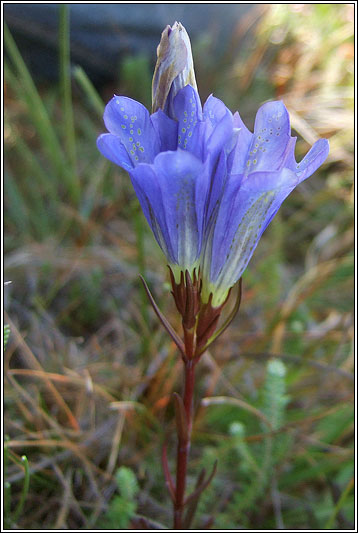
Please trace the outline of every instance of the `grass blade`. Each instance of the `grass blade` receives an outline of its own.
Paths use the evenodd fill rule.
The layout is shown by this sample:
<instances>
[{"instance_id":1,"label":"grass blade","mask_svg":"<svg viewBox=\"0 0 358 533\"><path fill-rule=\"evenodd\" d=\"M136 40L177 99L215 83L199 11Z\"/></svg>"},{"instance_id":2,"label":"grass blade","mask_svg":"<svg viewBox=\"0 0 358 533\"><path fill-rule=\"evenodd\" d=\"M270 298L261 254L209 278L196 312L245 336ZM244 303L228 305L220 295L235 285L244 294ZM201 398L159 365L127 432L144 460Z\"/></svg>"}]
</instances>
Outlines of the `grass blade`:
<instances>
[{"instance_id":1,"label":"grass blade","mask_svg":"<svg viewBox=\"0 0 358 533\"><path fill-rule=\"evenodd\" d=\"M6 49L15 69L15 74L5 63L6 80L14 91L20 100L26 103L28 113L36 129L43 147L51 165L58 179L65 182L71 200L74 201L76 196L73 187L73 177L68 166L68 163L46 108L40 96L29 72L6 24L4 24L4 38Z\"/></svg>"},{"instance_id":2,"label":"grass blade","mask_svg":"<svg viewBox=\"0 0 358 533\"><path fill-rule=\"evenodd\" d=\"M84 71L81 66L76 66L73 70L73 74L74 78L79 85L83 91L89 102L94 111L95 111L101 119L104 111L104 104L101 98L90 80L87 75Z\"/></svg>"},{"instance_id":3,"label":"grass blade","mask_svg":"<svg viewBox=\"0 0 358 533\"><path fill-rule=\"evenodd\" d=\"M337 515L343 506L349 494L353 488L354 486L354 478L351 478L351 479L342 493L341 496L338 501L333 510L333 512L324 527L324 529L332 530L333 526L334 526L334 522Z\"/></svg>"},{"instance_id":4,"label":"grass blade","mask_svg":"<svg viewBox=\"0 0 358 533\"><path fill-rule=\"evenodd\" d=\"M73 183L72 190L77 202L79 200L80 192L80 188L76 171L76 153L75 134L73 112L72 102L71 79L70 50L69 15L68 5L62 4L60 8L59 33L60 87L64 124L64 142L73 177Z\"/></svg>"},{"instance_id":5,"label":"grass blade","mask_svg":"<svg viewBox=\"0 0 358 533\"><path fill-rule=\"evenodd\" d=\"M25 474L24 477L24 481L21 493L20 499L13 515L12 520L15 524L19 518L22 512L27 496L29 488L30 478L29 466L28 461L26 456L22 456L21 460L24 467Z\"/></svg>"}]
</instances>

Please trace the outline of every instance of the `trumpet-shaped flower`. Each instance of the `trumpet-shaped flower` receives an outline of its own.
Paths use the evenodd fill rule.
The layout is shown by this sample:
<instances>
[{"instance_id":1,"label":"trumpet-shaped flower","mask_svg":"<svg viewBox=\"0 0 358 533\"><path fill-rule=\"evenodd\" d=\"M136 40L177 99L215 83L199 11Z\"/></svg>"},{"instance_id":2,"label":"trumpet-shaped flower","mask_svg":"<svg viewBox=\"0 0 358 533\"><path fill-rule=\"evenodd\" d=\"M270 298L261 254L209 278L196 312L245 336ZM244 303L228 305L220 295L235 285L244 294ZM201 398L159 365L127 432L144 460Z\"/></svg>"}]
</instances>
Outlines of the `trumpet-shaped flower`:
<instances>
[{"instance_id":1,"label":"trumpet-shaped flower","mask_svg":"<svg viewBox=\"0 0 358 533\"><path fill-rule=\"evenodd\" d=\"M98 137L97 146L103 155L127 171L148 222L173 271L176 282L181 279L180 272L187 270L192 274L194 269L200 266L202 278L202 302L211 302L212 307L220 307L225 300L229 290L242 275L262 235L284 200L299 183L310 176L325 160L329 151L328 140L318 140L298 165L294 156L296 138L291 137L288 112L281 101L265 103L258 111L253 134L248 130L237 113L233 115L219 99L210 96L202 109L196 86L189 36L179 22L165 28L157 52L158 58L153 79L153 111L151 115L142 104L123 96L114 96L105 108L104 121L109 132Z\"/></svg>"},{"instance_id":2,"label":"trumpet-shaped flower","mask_svg":"<svg viewBox=\"0 0 358 533\"><path fill-rule=\"evenodd\" d=\"M208 301L212 292L212 307L220 306L225 300L229 290L242 275L263 233L275 215L284 200L296 186L311 175L326 159L329 149L328 140L322 139L317 141L300 163L296 163L294 152L296 138L290 136L289 115L282 101L265 103L257 113L253 134L248 130L237 113L233 116L234 127L238 132L235 146L226 158L226 179L219 205L214 211L208 233L202 263L203 288L202 297L204 302Z\"/></svg>"},{"instance_id":3,"label":"trumpet-shaped flower","mask_svg":"<svg viewBox=\"0 0 358 533\"><path fill-rule=\"evenodd\" d=\"M178 91L171 104L175 118L171 118L160 109L151 115L143 105L129 98L115 95L105 108L104 121L109 133L103 134L97 139L97 145L102 154L128 172L146 218L177 279L182 271L189 270L191 273L198 263L206 230L206 225L221 189L211 189L214 176L221 167L223 149L232 142L233 132L233 116L220 100L210 96L202 109L197 91L188 84Z\"/></svg>"}]
</instances>

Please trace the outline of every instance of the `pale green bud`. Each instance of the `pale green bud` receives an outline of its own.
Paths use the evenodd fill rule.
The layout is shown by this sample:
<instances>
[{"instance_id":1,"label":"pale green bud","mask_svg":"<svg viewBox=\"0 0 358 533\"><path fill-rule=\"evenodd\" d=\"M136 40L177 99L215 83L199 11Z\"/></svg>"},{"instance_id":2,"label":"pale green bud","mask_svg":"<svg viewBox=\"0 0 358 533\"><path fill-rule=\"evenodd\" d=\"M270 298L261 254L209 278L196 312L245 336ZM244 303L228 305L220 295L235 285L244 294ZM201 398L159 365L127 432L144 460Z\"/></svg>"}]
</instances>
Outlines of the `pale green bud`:
<instances>
[{"instance_id":1,"label":"pale green bud","mask_svg":"<svg viewBox=\"0 0 358 533\"><path fill-rule=\"evenodd\" d=\"M152 112L161 109L171 117L175 118L173 106L173 100L178 91L189 84L194 88L197 89L194 70L190 39L184 27L179 23L175 22L173 27L167 26L162 33L161 40L157 49L157 61L153 77L152 90Z\"/></svg>"}]
</instances>

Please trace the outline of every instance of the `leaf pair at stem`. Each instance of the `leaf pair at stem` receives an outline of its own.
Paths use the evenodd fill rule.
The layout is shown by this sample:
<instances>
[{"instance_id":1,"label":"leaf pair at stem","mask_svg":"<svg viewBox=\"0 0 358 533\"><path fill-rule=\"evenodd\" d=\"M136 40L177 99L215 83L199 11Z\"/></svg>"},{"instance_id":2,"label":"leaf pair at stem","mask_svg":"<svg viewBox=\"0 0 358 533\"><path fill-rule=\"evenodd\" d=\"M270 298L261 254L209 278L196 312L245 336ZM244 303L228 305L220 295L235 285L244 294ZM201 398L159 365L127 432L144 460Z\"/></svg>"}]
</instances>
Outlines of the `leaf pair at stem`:
<instances>
[{"instance_id":1,"label":"leaf pair at stem","mask_svg":"<svg viewBox=\"0 0 358 533\"><path fill-rule=\"evenodd\" d=\"M212 301L211 294L207 303L202 303L200 298L201 286L200 279L196 277L195 269L192 280L188 271L185 272L185 278L182 271L179 285L175 281L174 276L169 266L172 288L172 293L178 310L182 317L182 323L184 335L184 342L179 336L166 318L160 310L156 303L144 278L140 276L142 282L149 300L156 314L164 327L178 348L185 363L186 359L193 359L197 362L206 350L226 329L235 317L240 307L242 292L242 278L238 283L238 291L234 306L228 317L222 326L215 332L222 311L229 299L231 291L229 293L224 303L218 307L212 307L211 303Z\"/></svg>"}]
</instances>

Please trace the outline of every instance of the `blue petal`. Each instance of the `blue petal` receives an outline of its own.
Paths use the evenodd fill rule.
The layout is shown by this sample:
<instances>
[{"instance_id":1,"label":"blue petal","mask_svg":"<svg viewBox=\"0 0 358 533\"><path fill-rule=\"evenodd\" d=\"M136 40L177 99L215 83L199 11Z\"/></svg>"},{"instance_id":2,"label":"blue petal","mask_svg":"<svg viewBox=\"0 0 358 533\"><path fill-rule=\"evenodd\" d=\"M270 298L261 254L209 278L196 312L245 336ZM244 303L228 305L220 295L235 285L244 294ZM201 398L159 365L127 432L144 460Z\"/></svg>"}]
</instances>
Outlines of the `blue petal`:
<instances>
[{"instance_id":1,"label":"blue petal","mask_svg":"<svg viewBox=\"0 0 358 533\"><path fill-rule=\"evenodd\" d=\"M287 168L285 168L277 172L254 172L244 177L241 183L241 190L254 193L259 193L279 189L292 188L296 187L300 181L297 176L296 173ZM230 179L232 181L231 176Z\"/></svg>"},{"instance_id":2,"label":"blue petal","mask_svg":"<svg viewBox=\"0 0 358 533\"><path fill-rule=\"evenodd\" d=\"M224 103L220 100L212 95L210 95L207 99L204 105L203 110L203 118L209 120L214 128L222 119L226 114L228 110Z\"/></svg>"},{"instance_id":3,"label":"blue petal","mask_svg":"<svg viewBox=\"0 0 358 533\"><path fill-rule=\"evenodd\" d=\"M242 275L256 247L263 232L278 210L282 203L298 182L297 178L291 170L284 169L277 173L261 172L252 174L242 181L230 179L226 186L218 212L215 225L204 255L203 274L223 295Z\"/></svg>"},{"instance_id":4,"label":"blue petal","mask_svg":"<svg viewBox=\"0 0 358 533\"><path fill-rule=\"evenodd\" d=\"M210 154L212 164L216 166L217 159L222 149L231 147L231 143L229 143L233 137L233 118L229 109L218 99L210 95L204 106L204 119L206 119L207 126L205 132L205 151L204 158L208 154Z\"/></svg>"},{"instance_id":5,"label":"blue petal","mask_svg":"<svg viewBox=\"0 0 358 533\"><path fill-rule=\"evenodd\" d=\"M213 177L210 191L209 196L206 217L206 226L209 226L211 222L211 218L214 216L217 209L223 192L227 177L227 157L225 151L223 150L220 155Z\"/></svg>"},{"instance_id":6,"label":"blue petal","mask_svg":"<svg viewBox=\"0 0 358 533\"><path fill-rule=\"evenodd\" d=\"M184 150L188 150L198 156L201 150L202 130L199 124L202 119L202 110L199 96L196 90L188 84L176 94L173 103L176 117L178 121L178 147Z\"/></svg>"},{"instance_id":7,"label":"blue petal","mask_svg":"<svg viewBox=\"0 0 358 533\"><path fill-rule=\"evenodd\" d=\"M158 111L151 115L151 121L160 141L160 152L168 151L172 151L176 150L177 146L178 132L178 123L174 120L170 119L160 108Z\"/></svg>"},{"instance_id":8,"label":"blue petal","mask_svg":"<svg viewBox=\"0 0 358 533\"><path fill-rule=\"evenodd\" d=\"M164 201L165 215L173 250L176 255L176 263L185 268L190 268L200 255L203 231L204 212L209 186L209 179L203 163L190 153L179 150L178 151L159 154L155 161L155 168Z\"/></svg>"},{"instance_id":9,"label":"blue petal","mask_svg":"<svg viewBox=\"0 0 358 533\"><path fill-rule=\"evenodd\" d=\"M285 159L287 147L290 139L290 130L289 115L282 101L275 102L269 102L260 107L256 116L254 132L254 137L252 140L246 163L246 172L269 171L276 171L281 169Z\"/></svg>"},{"instance_id":10,"label":"blue petal","mask_svg":"<svg viewBox=\"0 0 358 533\"><path fill-rule=\"evenodd\" d=\"M296 162L294 156L297 137L290 137L286 147L285 153L284 153L282 158L281 169L284 167L287 168L291 168L290 164L291 160L295 166Z\"/></svg>"},{"instance_id":11,"label":"blue petal","mask_svg":"<svg viewBox=\"0 0 358 533\"><path fill-rule=\"evenodd\" d=\"M159 244L170 262L178 264L184 269L190 269L200 255L202 240L204 220L204 212L209 186L209 179L203 163L190 153L179 150L178 151L161 153L156 157L153 165L140 165L130 173L132 181L146 217L152 229Z\"/></svg>"},{"instance_id":12,"label":"blue petal","mask_svg":"<svg viewBox=\"0 0 358 533\"><path fill-rule=\"evenodd\" d=\"M118 137L114 135L110 134L103 134L98 137L97 142L97 146L100 152L108 159L128 171L133 168L133 164L131 160L128 155L127 151Z\"/></svg>"},{"instance_id":13,"label":"blue petal","mask_svg":"<svg viewBox=\"0 0 358 533\"><path fill-rule=\"evenodd\" d=\"M158 177L153 165L145 164L140 164L134 170L130 172L131 181L142 208L144 214L149 224L158 243L170 263L176 262L176 255L173 250L171 240L166 222L165 211L165 206L162 195L162 191L159 185Z\"/></svg>"},{"instance_id":14,"label":"blue petal","mask_svg":"<svg viewBox=\"0 0 358 533\"><path fill-rule=\"evenodd\" d=\"M104 117L105 124L109 132L119 137L128 154L134 166L144 162L152 162L160 149L158 136L152 124L148 111L142 104L124 96L114 96L105 108Z\"/></svg>"},{"instance_id":15,"label":"blue petal","mask_svg":"<svg viewBox=\"0 0 358 533\"><path fill-rule=\"evenodd\" d=\"M248 153L250 149L251 143L254 136L247 128L243 122L238 112L236 112L233 117L233 126L237 133L237 138L236 143L233 149L230 153L228 157L228 172L232 174L239 174L244 173L246 169L247 157Z\"/></svg>"},{"instance_id":16,"label":"blue petal","mask_svg":"<svg viewBox=\"0 0 358 533\"><path fill-rule=\"evenodd\" d=\"M291 159L287 165L290 169L294 171L299 179L300 182L306 179L314 173L326 159L328 155L329 151L329 143L327 139L321 139L315 142L315 143L306 155L298 165L295 160L293 153L291 156Z\"/></svg>"}]
</instances>

